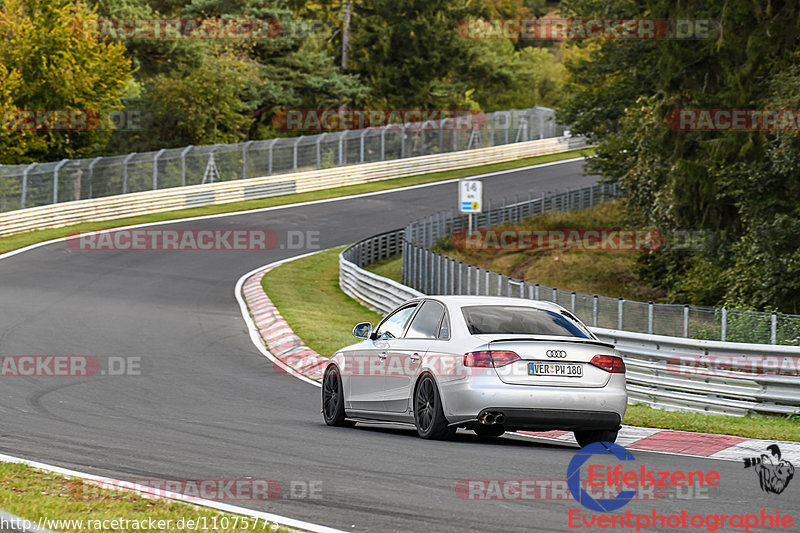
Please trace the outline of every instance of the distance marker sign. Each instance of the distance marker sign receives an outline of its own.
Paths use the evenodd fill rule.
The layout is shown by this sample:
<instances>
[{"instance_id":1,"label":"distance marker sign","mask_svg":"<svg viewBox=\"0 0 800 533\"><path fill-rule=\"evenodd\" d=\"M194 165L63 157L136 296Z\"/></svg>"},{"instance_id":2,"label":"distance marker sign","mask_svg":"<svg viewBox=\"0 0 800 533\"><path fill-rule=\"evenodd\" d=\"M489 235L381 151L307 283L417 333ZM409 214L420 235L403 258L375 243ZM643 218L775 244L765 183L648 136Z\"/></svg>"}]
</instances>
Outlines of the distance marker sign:
<instances>
[{"instance_id":1,"label":"distance marker sign","mask_svg":"<svg viewBox=\"0 0 800 533\"><path fill-rule=\"evenodd\" d=\"M476 180L463 180L459 182L459 204L461 212L470 213L480 213L482 210L482 181Z\"/></svg>"}]
</instances>

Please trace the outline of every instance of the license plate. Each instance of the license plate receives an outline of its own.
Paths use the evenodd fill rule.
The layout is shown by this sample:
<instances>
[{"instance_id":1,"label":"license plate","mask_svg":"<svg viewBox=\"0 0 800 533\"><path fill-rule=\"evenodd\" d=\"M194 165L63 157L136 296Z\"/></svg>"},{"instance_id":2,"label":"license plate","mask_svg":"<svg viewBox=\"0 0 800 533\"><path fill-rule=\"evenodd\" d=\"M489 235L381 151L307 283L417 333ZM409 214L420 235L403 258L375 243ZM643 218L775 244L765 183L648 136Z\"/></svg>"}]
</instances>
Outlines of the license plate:
<instances>
[{"instance_id":1,"label":"license plate","mask_svg":"<svg viewBox=\"0 0 800 533\"><path fill-rule=\"evenodd\" d=\"M528 365L528 371L529 375L546 376L581 377L582 377L583 371L583 365L581 364L546 362L530 362Z\"/></svg>"}]
</instances>

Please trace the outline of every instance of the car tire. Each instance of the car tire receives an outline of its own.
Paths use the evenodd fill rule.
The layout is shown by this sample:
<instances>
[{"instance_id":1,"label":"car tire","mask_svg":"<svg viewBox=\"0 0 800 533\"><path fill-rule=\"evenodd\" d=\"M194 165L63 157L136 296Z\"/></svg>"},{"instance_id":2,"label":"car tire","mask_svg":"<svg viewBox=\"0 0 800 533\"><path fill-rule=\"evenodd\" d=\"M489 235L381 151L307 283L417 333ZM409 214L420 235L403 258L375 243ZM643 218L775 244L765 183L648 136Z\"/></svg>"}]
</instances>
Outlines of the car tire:
<instances>
[{"instance_id":1,"label":"car tire","mask_svg":"<svg viewBox=\"0 0 800 533\"><path fill-rule=\"evenodd\" d=\"M344 400L342 385L338 369L334 366L330 366L326 371L323 378L322 388L322 412L325 423L330 426L345 426L352 427L354 424L345 419Z\"/></svg>"},{"instance_id":2,"label":"car tire","mask_svg":"<svg viewBox=\"0 0 800 533\"><path fill-rule=\"evenodd\" d=\"M473 429L477 436L481 438L493 438L498 437L504 434L506 430L501 426L494 425L490 426L479 426Z\"/></svg>"},{"instance_id":3,"label":"car tire","mask_svg":"<svg viewBox=\"0 0 800 533\"><path fill-rule=\"evenodd\" d=\"M418 435L423 439L444 440L452 438L458 429L454 426L450 427L444 414L441 400L436 383L431 375L424 375L418 383L414 395L414 419Z\"/></svg>"},{"instance_id":4,"label":"car tire","mask_svg":"<svg viewBox=\"0 0 800 533\"><path fill-rule=\"evenodd\" d=\"M595 442L615 442L618 435L618 430L585 430L583 431L574 431L574 436L579 446L582 448Z\"/></svg>"}]
</instances>

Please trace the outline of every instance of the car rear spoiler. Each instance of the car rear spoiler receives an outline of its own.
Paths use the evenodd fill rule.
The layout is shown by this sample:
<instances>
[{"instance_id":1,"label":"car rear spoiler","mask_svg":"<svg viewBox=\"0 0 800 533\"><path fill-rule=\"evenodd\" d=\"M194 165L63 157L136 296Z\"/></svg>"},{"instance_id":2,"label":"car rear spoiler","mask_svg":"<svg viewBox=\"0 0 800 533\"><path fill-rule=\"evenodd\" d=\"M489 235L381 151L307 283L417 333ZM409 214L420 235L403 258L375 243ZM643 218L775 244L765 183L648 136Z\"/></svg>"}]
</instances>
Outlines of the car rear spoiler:
<instances>
[{"instance_id":1,"label":"car rear spoiler","mask_svg":"<svg viewBox=\"0 0 800 533\"><path fill-rule=\"evenodd\" d=\"M612 349L616 347L612 344L592 339L571 338L565 337L541 337L529 336L527 337L515 337L492 339L489 344L500 342L529 341L556 342L564 342L584 344L589 344L601 346Z\"/></svg>"}]
</instances>

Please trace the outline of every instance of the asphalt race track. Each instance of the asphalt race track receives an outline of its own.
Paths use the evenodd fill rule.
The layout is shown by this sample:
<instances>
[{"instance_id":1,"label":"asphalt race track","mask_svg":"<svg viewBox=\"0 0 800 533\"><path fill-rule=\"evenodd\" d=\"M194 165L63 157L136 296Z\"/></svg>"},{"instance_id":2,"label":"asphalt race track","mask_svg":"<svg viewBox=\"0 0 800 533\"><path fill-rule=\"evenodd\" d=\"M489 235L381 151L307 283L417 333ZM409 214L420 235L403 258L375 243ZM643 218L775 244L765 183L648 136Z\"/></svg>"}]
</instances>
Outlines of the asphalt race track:
<instances>
[{"instance_id":1,"label":"asphalt race track","mask_svg":"<svg viewBox=\"0 0 800 533\"><path fill-rule=\"evenodd\" d=\"M571 499L564 501L467 501L456 496L456 482L466 479L563 479L576 448L510 439L481 443L471 433L461 432L454 442L430 442L417 438L413 431L395 427L327 428L321 420L318 388L275 372L270 362L253 347L234 296L234 284L244 274L264 264L309 251L278 249L268 252L218 251L75 251L62 242L38 248L0 261L0 355L91 355L99 359L141 357L141 375L78 377L2 377L0 391L0 452L90 473L126 479L267 479L281 482L285 496L276 500L227 502L349 531L562 531L568 529L568 510L577 509L592 514ZM410 220L456 204L457 184L448 183L371 196L169 225L172 229L272 229L283 239L288 230L319 231L320 248L332 247L403 226ZM634 451L637 460L653 471L719 471L722 484L695 498L632 502L619 512L722 513L773 511L800 513L800 479L779 496L761 492L756 475L737 463ZM573 162L486 178L485 196L499 198L506 194L563 190L591 184L596 178L582 175L581 163ZM321 498L289 497L291 483L321 482Z\"/></svg>"}]
</instances>

